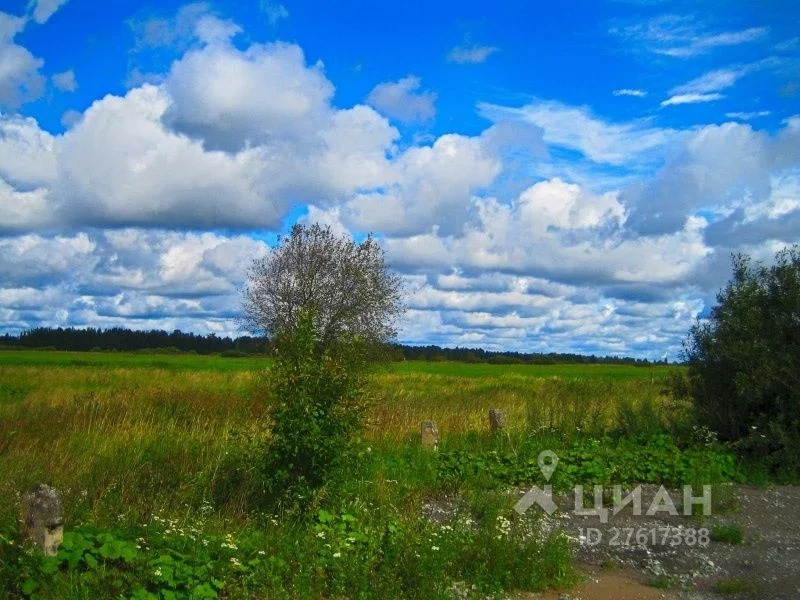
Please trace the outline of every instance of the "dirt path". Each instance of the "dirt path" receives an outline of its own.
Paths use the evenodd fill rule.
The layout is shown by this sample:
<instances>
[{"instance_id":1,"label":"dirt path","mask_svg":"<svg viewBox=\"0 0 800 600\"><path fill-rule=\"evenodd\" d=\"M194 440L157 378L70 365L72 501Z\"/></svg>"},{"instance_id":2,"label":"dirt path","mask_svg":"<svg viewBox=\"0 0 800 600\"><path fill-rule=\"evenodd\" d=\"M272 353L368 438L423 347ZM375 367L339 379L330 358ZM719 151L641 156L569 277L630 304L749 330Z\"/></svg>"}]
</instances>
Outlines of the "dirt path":
<instances>
[{"instance_id":1,"label":"dirt path","mask_svg":"<svg viewBox=\"0 0 800 600\"><path fill-rule=\"evenodd\" d=\"M551 591L546 593L521 596L518 600L680 600L680 597L669 591L659 590L641 583L641 575L632 571L626 571L605 572L597 568L583 566L580 570L586 578L584 582L572 589L565 591Z\"/></svg>"},{"instance_id":2,"label":"dirt path","mask_svg":"<svg viewBox=\"0 0 800 600\"><path fill-rule=\"evenodd\" d=\"M568 511L550 517L549 527L562 530L578 541L577 561L596 569L597 583L588 582L570 594L569 598L622 598L627 596L602 596L602 590L625 581L654 584L669 589L673 596L652 596L639 589L636 598L733 598L767 600L800 599L800 486L778 486L765 489L746 487L732 488L712 502L712 516L707 518L673 516L662 513L652 516L634 516L628 509L602 523L597 516L576 516ZM696 538L702 528L712 531L715 525L727 527L727 540L713 538L707 545L697 543ZM646 511L657 490L653 485L643 488L643 505ZM741 533L744 537L740 543L731 543ZM678 498L682 495L675 491L671 497Z\"/></svg>"},{"instance_id":3,"label":"dirt path","mask_svg":"<svg viewBox=\"0 0 800 600\"><path fill-rule=\"evenodd\" d=\"M678 515L659 512L647 517L646 512L657 496L659 487L641 485L643 512L637 515L628 507L603 523L597 515L583 516L574 514L574 496L555 497L559 509L549 517L536 505L528 510L540 512L544 536L561 530L575 541L576 561L586 580L574 589L544 594L519 596L524 599L601 600L718 600L725 598L740 600L800 600L800 486L777 486L766 488L743 486L725 486L712 490L711 516L683 516L681 490L669 490L669 496L675 503ZM452 518L459 501L450 498L427 504L423 512L430 520L441 523ZM509 490L510 502L522 496L527 490Z\"/></svg>"}]
</instances>

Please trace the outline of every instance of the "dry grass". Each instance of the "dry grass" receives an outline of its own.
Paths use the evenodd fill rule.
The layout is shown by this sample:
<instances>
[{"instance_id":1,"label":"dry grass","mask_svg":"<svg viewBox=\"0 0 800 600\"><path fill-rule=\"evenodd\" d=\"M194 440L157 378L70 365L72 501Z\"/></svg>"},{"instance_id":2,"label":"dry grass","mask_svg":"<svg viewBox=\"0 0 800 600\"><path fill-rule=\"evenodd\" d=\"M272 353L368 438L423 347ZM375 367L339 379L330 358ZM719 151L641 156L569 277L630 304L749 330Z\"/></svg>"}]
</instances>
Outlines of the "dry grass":
<instances>
[{"instance_id":1,"label":"dry grass","mask_svg":"<svg viewBox=\"0 0 800 600\"><path fill-rule=\"evenodd\" d=\"M15 511L15 493L43 480L64 490L68 506L85 518L108 519L113 512L131 512L137 517L162 508L198 505L207 491L221 484L219 480L232 450L263 434L257 423L266 410L257 370L164 369L149 367L23 365L0 366L0 517ZM405 367L376 374L369 385L373 401L366 434L372 442L393 445L417 440L420 420L435 419L444 437L486 431L488 407L506 410L511 432L522 434L527 430L558 425L592 430L618 425L624 406L645 402L664 403L658 392L664 382L645 373L640 378L556 378L499 367L474 376L455 368L438 372L415 372ZM244 505L235 503L231 511L246 510ZM245 485L235 480L224 485Z\"/></svg>"}]
</instances>

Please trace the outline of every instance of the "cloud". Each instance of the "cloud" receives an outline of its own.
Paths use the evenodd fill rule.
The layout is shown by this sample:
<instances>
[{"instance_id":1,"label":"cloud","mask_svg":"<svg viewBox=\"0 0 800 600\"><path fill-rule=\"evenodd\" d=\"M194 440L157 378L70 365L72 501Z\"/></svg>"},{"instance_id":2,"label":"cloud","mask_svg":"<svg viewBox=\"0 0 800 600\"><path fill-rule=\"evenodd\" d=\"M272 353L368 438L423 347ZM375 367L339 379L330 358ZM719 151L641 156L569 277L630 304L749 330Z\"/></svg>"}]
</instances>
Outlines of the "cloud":
<instances>
[{"instance_id":1,"label":"cloud","mask_svg":"<svg viewBox=\"0 0 800 600\"><path fill-rule=\"evenodd\" d=\"M267 17L271 25L274 26L281 20L289 17L289 11L283 4L269 0L260 0L260 7Z\"/></svg>"},{"instance_id":2,"label":"cloud","mask_svg":"<svg viewBox=\"0 0 800 600\"><path fill-rule=\"evenodd\" d=\"M615 34L654 53L677 58L689 58L710 52L716 48L733 46L753 42L765 36L769 29L765 27L752 27L740 30L717 32L710 30L700 22L692 17L683 15L665 14L644 21L626 25L617 25L611 28L611 33Z\"/></svg>"},{"instance_id":3,"label":"cloud","mask_svg":"<svg viewBox=\"0 0 800 600\"><path fill-rule=\"evenodd\" d=\"M409 76L394 82L386 82L376 85L368 95L367 102L383 114L404 123L432 121L436 113L435 104L437 95L433 92L427 91L420 91L421 82L418 77Z\"/></svg>"},{"instance_id":4,"label":"cloud","mask_svg":"<svg viewBox=\"0 0 800 600\"><path fill-rule=\"evenodd\" d=\"M717 92L728 88L734 85L738 80L749 72L751 68L746 67L718 69L708 72L684 84L672 88L670 94L704 94L712 92Z\"/></svg>"},{"instance_id":5,"label":"cloud","mask_svg":"<svg viewBox=\"0 0 800 600\"><path fill-rule=\"evenodd\" d=\"M57 162L54 153L55 137L42 130L34 119L15 115L0 115L0 178L24 190L47 186L55 182L57 177Z\"/></svg>"},{"instance_id":6,"label":"cloud","mask_svg":"<svg viewBox=\"0 0 800 600\"><path fill-rule=\"evenodd\" d=\"M681 104L713 101L723 97L720 92L733 86L742 78L754 72L765 69L774 69L778 71L784 70L788 63L784 59L769 57L752 63L730 67L712 70L684 84L673 87L670 91L671 97L660 104L663 106Z\"/></svg>"},{"instance_id":7,"label":"cloud","mask_svg":"<svg viewBox=\"0 0 800 600\"><path fill-rule=\"evenodd\" d=\"M770 115L772 111L766 110L759 111L739 112L728 112L724 114L728 118L740 120L745 120L745 121L763 117Z\"/></svg>"},{"instance_id":8,"label":"cloud","mask_svg":"<svg viewBox=\"0 0 800 600\"><path fill-rule=\"evenodd\" d=\"M676 355L685 332L729 273L727 254L740 249L761 257L796 236L800 222L800 117L789 118L773 132L739 122L676 129L657 126L655 119L614 120L587 107L535 99L522 106L478 105L479 113L492 121L484 131L471 135L452 132L407 140L371 105L336 106L334 86L321 63L309 63L297 44L246 42L235 23L218 18L203 4L151 31L150 48L167 48L169 68L140 81L126 93L98 98L86 111L65 113L66 132L53 136L30 117L0 114L0 318L6 330L45 325L160 327L235 333L241 283L250 260L269 251L253 230L281 231L288 214L331 225L338 232L375 230L411 292L401 340L544 351ZM741 68L738 64L689 81L681 93L718 94L734 83L723 71ZM428 95L414 79L397 90L411 97Z\"/></svg>"},{"instance_id":9,"label":"cloud","mask_svg":"<svg viewBox=\"0 0 800 600\"><path fill-rule=\"evenodd\" d=\"M387 240L390 257L396 264L416 268L460 268L474 272L491 270L537 277L572 285L588 285L639 282L667 284L680 280L705 253L699 221L695 221L683 231L656 239L637 238L628 240L618 235L625 220L625 209L614 194L597 195L558 179L536 183L518 196L510 206L491 198L477 199L475 217L460 235L442 237L434 233Z\"/></svg>"},{"instance_id":10,"label":"cloud","mask_svg":"<svg viewBox=\"0 0 800 600\"><path fill-rule=\"evenodd\" d=\"M477 45L471 46L458 46L451 49L447 56L447 61L462 64L477 64L485 62L489 56L496 52L498 48L493 46Z\"/></svg>"},{"instance_id":11,"label":"cloud","mask_svg":"<svg viewBox=\"0 0 800 600\"><path fill-rule=\"evenodd\" d=\"M52 75L53 84L59 89L63 91L72 92L76 90L78 86L74 72L69 70Z\"/></svg>"},{"instance_id":12,"label":"cloud","mask_svg":"<svg viewBox=\"0 0 800 600\"><path fill-rule=\"evenodd\" d=\"M534 124L544 130L544 141L551 145L579 151L594 162L621 165L634 160L641 159L643 154L663 147L672 140L674 132L668 129L652 127L645 121L634 121L618 124L609 123L593 115L587 107L576 107L563 104L556 101L537 100L519 108L507 107L481 102L478 107L480 114L493 121L517 120Z\"/></svg>"},{"instance_id":13,"label":"cloud","mask_svg":"<svg viewBox=\"0 0 800 600\"><path fill-rule=\"evenodd\" d=\"M265 254L268 250L265 244L245 236L225 236L209 233L184 233L158 230L123 229L102 232L95 230L68 235L46 236L32 234L0 239L0 308L8 327L20 329L31 325L114 326L136 326L191 329L197 331L236 334L239 294L246 270L252 259Z\"/></svg>"},{"instance_id":14,"label":"cloud","mask_svg":"<svg viewBox=\"0 0 800 600\"><path fill-rule=\"evenodd\" d=\"M60 121L63 126L68 129L74 125L79 122L82 117L82 113L73 109L69 109L62 114Z\"/></svg>"},{"instance_id":15,"label":"cloud","mask_svg":"<svg viewBox=\"0 0 800 600\"><path fill-rule=\"evenodd\" d=\"M134 51L140 52L146 50L156 48L174 48L179 51L187 49L196 39L196 31L198 23L203 17L214 16L210 6L207 2L194 2L181 7L173 17L151 16L143 18L132 18L128 22L135 39Z\"/></svg>"},{"instance_id":16,"label":"cloud","mask_svg":"<svg viewBox=\"0 0 800 600\"><path fill-rule=\"evenodd\" d=\"M734 247L742 244L759 245L766 240L775 241L782 245L797 243L797 233L800 229L800 169L780 176L770 177L770 191L767 197L757 202L744 202L725 217L711 224L706 231L706 239L711 246Z\"/></svg>"},{"instance_id":17,"label":"cloud","mask_svg":"<svg viewBox=\"0 0 800 600\"><path fill-rule=\"evenodd\" d=\"M501 170L501 163L489 150L482 139L454 134L440 136L431 146L409 148L392 162L391 171L393 182L375 191L358 193L343 205L342 218L347 225L362 230L375 230L391 235L410 235L435 228L443 232L458 231L468 216L474 194L491 183Z\"/></svg>"},{"instance_id":18,"label":"cloud","mask_svg":"<svg viewBox=\"0 0 800 600\"><path fill-rule=\"evenodd\" d=\"M684 84L673 87L670 91L671 97L662 102L661 106L712 101L723 97L719 92L734 86L741 78L756 71L768 68L782 69L785 65L785 60L770 57L753 63L731 67L712 70Z\"/></svg>"},{"instance_id":19,"label":"cloud","mask_svg":"<svg viewBox=\"0 0 800 600\"><path fill-rule=\"evenodd\" d=\"M716 101L724 98L724 95L717 93L689 93L687 94L682 94L674 95L661 102L661 107L676 105L702 103Z\"/></svg>"},{"instance_id":20,"label":"cloud","mask_svg":"<svg viewBox=\"0 0 800 600\"><path fill-rule=\"evenodd\" d=\"M241 51L214 35L213 41L191 50L175 63L161 85L143 84L121 97L110 95L93 103L82 115L68 114L69 130L56 138L41 131L35 122L1 117L9 158L5 176L8 187L0 198L0 230L16 231L46 227L91 225L120 227L126 225L184 227L277 228L291 207L312 201L321 205L381 187L394 185L403 169L393 168L389 157L398 132L374 110L363 105L340 110L330 104L333 88L318 65L307 67L301 49L289 44L253 45ZM25 163L26 173L14 166L35 147L41 156ZM41 141L38 146L22 146L23 135Z\"/></svg>"},{"instance_id":21,"label":"cloud","mask_svg":"<svg viewBox=\"0 0 800 600\"><path fill-rule=\"evenodd\" d=\"M40 24L44 23L64 5L66 4L68 0L30 0L29 7L33 8L32 16L35 21Z\"/></svg>"},{"instance_id":22,"label":"cloud","mask_svg":"<svg viewBox=\"0 0 800 600\"><path fill-rule=\"evenodd\" d=\"M220 152L205 152L201 143L165 129L161 121L170 103L169 97L160 89L150 85L130 91L124 98L109 96L93 104L78 122L57 141L56 148L62 184L52 189L55 212L63 221L119 225L136 223L174 225L192 223L209 226L214 222L230 226L247 218L254 224L275 224L280 218L283 203L275 201L258 181L264 174L259 168L259 152L252 151L233 156ZM229 215L218 202L222 196L229 207L236 206L240 216Z\"/></svg>"},{"instance_id":23,"label":"cloud","mask_svg":"<svg viewBox=\"0 0 800 600\"><path fill-rule=\"evenodd\" d=\"M746 202L761 204L769 198L773 187L772 177L786 170L800 167L800 159L792 148L800 144L800 118L796 117L787 121L784 128L774 135L752 129L750 125L732 122L699 128L687 138L681 151L676 153L654 176L637 182L622 191L621 199L629 214L626 226L642 235L659 235L680 230L694 212L702 208L718 213L729 214Z\"/></svg>"},{"instance_id":24,"label":"cloud","mask_svg":"<svg viewBox=\"0 0 800 600\"><path fill-rule=\"evenodd\" d=\"M785 40L775 45L774 50L781 52L790 52L800 50L800 37L793 37Z\"/></svg>"},{"instance_id":25,"label":"cloud","mask_svg":"<svg viewBox=\"0 0 800 600\"><path fill-rule=\"evenodd\" d=\"M44 90L45 79L39 71L45 62L41 59L36 57L25 48L14 42L15 36L23 30L26 23L25 19L0 12L0 108L15 110L25 103L39 98Z\"/></svg>"},{"instance_id":26,"label":"cloud","mask_svg":"<svg viewBox=\"0 0 800 600\"><path fill-rule=\"evenodd\" d=\"M241 52L223 39L217 39L212 43L188 52L174 64L164 83L164 88L171 98L169 110L165 117L170 126L176 130L201 139L210 147L231 151L268 142L295 141L314 137L314 132L323 129L331 114L330 103L334 88L324 75L321 63L307 68L302 50L298 46L284 43L255 44Z\"/></svg>"},{"instance_id":27,"label":"cloud","mask_svg":"<svg viewBox=\"0 0 800 600\"><path fill-rule=\"evenodd\" d=\"M647 96L647 91L640 89L623 88L621 89L617 89L612 92L614 96L624 96L637 97L641 98Z\"/></svg>"},{"instance_id":28,"label":"cloud","mask_svg":"<svg viewBox=\"0 0 800 600\"><path fill-rule=\"evenodd\" d=\"M390 262L407 274L412 313L404 326L404 340L424 335L427 340L463 345L465 339L483 347L615 353L642 353L655 346L677 352L684 333L702 308L702 302L688 297L691 278L710 252L702 240L703 220L691 220L683 231L654 238L627 238L619 234L626 222L625 208L614 194L597 195L557 178L530 186L509 205L490 198L477 199L475 216L460 234L446 235L435 232L384 240Z\"/></svg>"},{"instance_id":29,"label":"cloud","mask_svg":"<svg viewBox=\"0 0 800 600\"><path fill-rule=\"evenodd\" d=\"M730 46L737 45L754 41L762 37L767 33L768 29L764 27L753 27L738 31L725 32L711 35L701 36L685 47L674 47L664 51L663 53L671 56L684 57L688 57L707 52L717 47Z\"/></svg>"}]
</instances>

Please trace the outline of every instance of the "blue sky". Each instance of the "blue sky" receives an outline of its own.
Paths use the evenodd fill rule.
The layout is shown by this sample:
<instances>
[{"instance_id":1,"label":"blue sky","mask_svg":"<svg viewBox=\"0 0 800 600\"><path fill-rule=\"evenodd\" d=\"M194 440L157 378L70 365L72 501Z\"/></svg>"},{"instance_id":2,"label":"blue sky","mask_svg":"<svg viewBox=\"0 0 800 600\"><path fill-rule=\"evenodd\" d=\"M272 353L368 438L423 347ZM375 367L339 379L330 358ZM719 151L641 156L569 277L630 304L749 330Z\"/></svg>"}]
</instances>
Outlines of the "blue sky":
<instances>
[{"instance_id":1,"label":"blue sky","mask_svg":"<svg viewBox=\"0 0 800 600\"><path fill-rule=\"evenodd\" d=\"M234 333L245 268L295 220L320 221L359 237L370 230L379 235L393 265L406 278L410 310L399 331L401 341L536 351L571 351L675 358L688 326L707 310L729 273L729 253L743 251L763 260L800 237L800 9L796 2L504 2L490 8L485 2L326 3L261 1L200 3L115 1L102 6L82 0L0 2L0 328L12 332L38 325L160 327Z\"/></svg>"}]
</instances>

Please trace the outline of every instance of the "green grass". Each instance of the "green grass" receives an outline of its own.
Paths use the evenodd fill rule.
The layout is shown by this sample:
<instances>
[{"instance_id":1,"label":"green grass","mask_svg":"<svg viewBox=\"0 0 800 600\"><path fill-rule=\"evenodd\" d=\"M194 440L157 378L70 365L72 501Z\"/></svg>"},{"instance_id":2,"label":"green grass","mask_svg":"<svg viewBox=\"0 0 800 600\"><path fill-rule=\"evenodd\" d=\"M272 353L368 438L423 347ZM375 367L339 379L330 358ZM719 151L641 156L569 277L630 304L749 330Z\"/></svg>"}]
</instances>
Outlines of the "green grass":
<instances>
[{"instance_id":1,"label":"green grass","mask_svg":"<svg viewBox=\"0 0 800 600\"><path fill-rule=\"evenodd\" d=\"M266 361L265 357L225 358L218 355L171 354L149 354L118 352L79 352L23 350L0 350L0 366L10 367L15 366L77 368L140 368L184 371L204 370L226 372L249 371L262 368Z\"/></svg>"},{"instance_id":2,"label":"green grass","mask_svg":"<svg viewBox=\"0 0 800 600\"><path fill-rule=\"evenodd\" d=\"M478 363L406 361L393 364L390 368L391 372L399 374L425 374L460 377L497 377L516 376L534 378L545 378L549 377L612 380L643 380L663 377L665 373L675 371L676 367L660 365L656 366L643 366L604 364L563 364L541 365L499 365Z\"/></svg>"},{"instance_id":3,"label":"green grass","mask_svg":"<svg viewBox=\"0 0 800 600\"><path fill-rule=\"evenodd\" d=\"M538 476L530 469L540 448L549 447L564 453L565 483L578 476L600 481L624 474L656 480L713 471L725 457L715 449L678 448L659 433L682 422L687 408L662 392L674 368L607 365L501 365L407 362L389 364L372 375L368 389L371 407L359 452L320 494L312 508L332 515L331 520L309 519L309 515L263 515L254 509L259 492L259 457L270 434L266 417L269 400L263 381L267 359L124 353L89 353L0 350L0 582L0 592L18 596L25 580L41 586L42 598L129 596L138 584L157 597L189 597L191 589L216 578L230 598L273 597L451 597L452 581L464 581L485 596L500 590L533 590L570 583L569 547L563 539L537 537L536 522L518 521L505 490L509 484L529 485ZM39 482L49 482L62 492L74 566L67 557L51 564L17 551L19 493ZM448 496L462 497L461 512L475 526L451 530L419 518L425 505ZM419 446L419 423L425 419L437 420L442 438L440 452L427 452ZM507 411L508 427L502 437L489 433L487 411L491 406ZM193 547L180 532L210 540L208 548ZM498 535L497 525L509 519L509 534ZM234 537L237 551L226 547L228 534ZM178 561L167 572L160 560ZM171 573L172 583L152 573Z\"/></svg>"},{"instance_id":4,"label":"green grass","mask_svg":"<svg viewBox=\"0 0 800 600\"><path fill-rule=\"evenodd\" d=\"M230 474L231 456L252 451L247 445L268 435L262 424L268 402L262 381L266 359L223 358L216 356L18 351L2 351L0 357L0 508L15 511L8 504L14 493L38 481L49 481L72 494L87 490L87 518L100 519L121 509L143 519L157 508L196 506L210 493L218 499L225 496L223 513L246 517L249 476ZM444 448L480 453L491 449L487 415L489 407L502 408L508 416L507 444L518 445L536 431L559 431L559 440L618 431L645 432L679 415L683 409L661 393L671 369L604 365L509 366L411 362L389 364L372 377L369 389L371 404L364 440L389 463L417 445L420 421L433 418L439 425Z\"/></svg>"},{"instance_id":5,"label":"green grass","mask_svg":"<svg viewBox=\"0 0 800 600\"><path fill-rule=\"evenodd\" d=\"M733 524L731 525L717 525L713 526L710 535L711 540L738 546L744 542L744 534L740 526Z\"/></svg>"},{"instance_id":6,"label":"green grass","mask_svg":"<svg viewBox=\"0 0 800 600\"><path fill-rule=\"evenodd\" d=\"M146 354L131 352L80 352L24 350L0 350L0 366L34 366L110 368L143 368L173 370L204 370L225 372L238 371L251 371L260 369L270 361L264 356L232 358L211 355L179 354ZM480 363L405 361L390 364L387 371L398 374L435 375L440 376L494 378L506 376L580 378L611 380L637 380L659 378L679 368L674 366L644 366L600 364L506 365L497 365Z\"/></svg>"},{"instance_id":7,"label":"green grass","mask_svg":"<svg viewBox=\"0 0 800 600\"><path fill-rule=\"evenodd\" d=\"M718 581L714 589L719 594L731 596L746 593L752 593L756 587L752 581L738 578L731 578Z\"/></svg>"}]
</instances>

